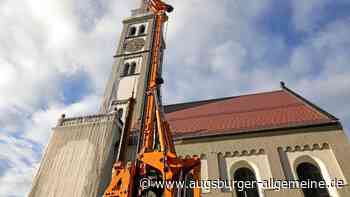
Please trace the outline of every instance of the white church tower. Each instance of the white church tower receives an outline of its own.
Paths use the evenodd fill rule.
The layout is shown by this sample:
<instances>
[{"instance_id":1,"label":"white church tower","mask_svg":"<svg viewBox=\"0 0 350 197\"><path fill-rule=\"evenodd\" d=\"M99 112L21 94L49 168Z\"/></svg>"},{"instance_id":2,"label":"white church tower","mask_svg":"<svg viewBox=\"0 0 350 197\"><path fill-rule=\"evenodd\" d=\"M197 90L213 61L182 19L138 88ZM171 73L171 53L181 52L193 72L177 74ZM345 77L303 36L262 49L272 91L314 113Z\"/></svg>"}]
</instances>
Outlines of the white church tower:
<instances>
[{"instance_id":1,"label":"white church tower","mask_svg":"<svg viewBox=\"0 0 350 197\"><path fill-rule=\"evenodd\" d=\"M115 58L115 62L113 66L112 73L107 85L102 103L101 112L105 113L116 111L124 120L125 116L126 106L129 98L133 95L136 100L136 104L133 123L135 123L140 120L143 110L143 104L147 83L150 64L153 37L154 15L150 12L147 11L143 0L141 0L141 4L140 8L132 11L132 16L123 21L123 29L117 51L114 57Z\"/></svg>"}]
</instances>

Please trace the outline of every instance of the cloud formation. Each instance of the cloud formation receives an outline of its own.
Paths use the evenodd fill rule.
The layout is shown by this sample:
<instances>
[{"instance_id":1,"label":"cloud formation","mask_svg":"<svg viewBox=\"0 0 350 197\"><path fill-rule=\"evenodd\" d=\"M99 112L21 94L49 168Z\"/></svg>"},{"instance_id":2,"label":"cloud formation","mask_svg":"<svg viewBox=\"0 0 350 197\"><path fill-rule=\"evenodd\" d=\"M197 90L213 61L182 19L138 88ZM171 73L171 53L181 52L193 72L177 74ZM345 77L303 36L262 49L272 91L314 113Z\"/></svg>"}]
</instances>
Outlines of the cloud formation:
<instances>
[{"instance_id":1,"label":"cloud formation","mask_svg":"<svg viewBox=\"0 0 350 197\"><path fill-rule=\"evenodd\" d=\"M222 0L218 1L202 0L171 0L176 10L171 15L167 30L167 48L164 67L164 76L166 83L163 89L165 102L171 103L235 95L277 89L280 80L286 81L287 85L341 119L344 125L350 128L350 114L347 110L350 106L348 100L350 96L350 66L349 68L350 34L350 3L345 0L325 0L295 1L288 2L276 0ZM20 1L2 0L0 4L0 26L6 29L0 33L0 149L5 151L0 151L0 196L24 196L29 191L32 177L40 161L41 156L51 134L50 128L55 126L57 120L62 113L72 116L96 112L110 72L122 25L121 20L130 15L130 10L137 7L138 2L117 0L88 1L50 0L43 1L27 0Z\"/></svg>"}]
</instances>

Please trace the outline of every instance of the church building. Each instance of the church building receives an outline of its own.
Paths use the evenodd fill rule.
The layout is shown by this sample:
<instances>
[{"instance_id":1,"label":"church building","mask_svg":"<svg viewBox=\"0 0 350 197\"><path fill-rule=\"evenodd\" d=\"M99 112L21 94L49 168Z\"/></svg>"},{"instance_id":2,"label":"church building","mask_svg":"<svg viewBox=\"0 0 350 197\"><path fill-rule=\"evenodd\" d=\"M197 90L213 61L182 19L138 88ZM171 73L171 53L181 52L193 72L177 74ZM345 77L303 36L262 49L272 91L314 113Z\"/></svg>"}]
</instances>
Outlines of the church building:
<instances>
[{"instance_id":1,"label":"church building","mask_svg":"<svg viewBox=\"0 0 350 197\"><path fill-rule=\"evenodd\" d=\"M183 157L197 155L201 157L201 179L211 181L215 180L232 181L255 181L260 182L276 180L323 181L329 182L340 181L340 185L333 184L326 188L300 188L296 187L282 188L267 188L257 184L250 188L239 189L234 183L227 187L218 188L206 187L202 188L202 196L249 197L350 197L350 153L350 146L346 133L338 119L304 98L281 82L280 89L252 94L192 102L175 104L164 106L164 110L174 138L177 154ZM133 96L136 101L133 118L135 133L142 117L147 80L149 74L154 25L154 15L147 10L143 0L139 9L132 10L132 15L124 20L120 41L114 56L115 60L102 102L99 114L80 117L68 117L62 115L45 150L41 163L33 182L29 197L61 197L65 196L84 197L93 197L102 196L109 183L122 126L128 106L128 99ZM135 139L131 138L128 152L131 159L135 153ZM165 42L163 38L161 53L165 50Z\"/></svg>"}]
</instances>

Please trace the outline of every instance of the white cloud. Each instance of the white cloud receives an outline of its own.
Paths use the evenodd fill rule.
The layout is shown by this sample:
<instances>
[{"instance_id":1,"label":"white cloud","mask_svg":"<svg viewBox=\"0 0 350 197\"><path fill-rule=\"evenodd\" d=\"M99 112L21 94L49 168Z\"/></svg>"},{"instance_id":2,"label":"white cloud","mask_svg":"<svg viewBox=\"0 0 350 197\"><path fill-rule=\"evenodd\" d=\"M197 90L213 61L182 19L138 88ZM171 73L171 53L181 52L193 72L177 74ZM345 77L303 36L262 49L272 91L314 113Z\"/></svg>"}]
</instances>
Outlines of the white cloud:
<instances>
[{"instance_id":1,"label":"white cloud","mask_svg":"<svg viewBox=\"0 0 350 197\"><path fill-rule=\"evenodd\" d=\"M310 33L318 29L318 21L319 23L323 16L324 17L324 10L329 3L333 3L333 1L331 0L310 0L306 1L291 1L292 5L293 17L292 16L293 23L295 27L298 31L306 32Z\"/></svg>"},{"instance_id":2,"label":"white cloud","mask_svg":"<svg viewBox=\"0 0 350 197\"><path fill-rule=\"evenodd\" d=\"M21 167L21 166L16 166L15 168L11 168L7 169L5 173L0 179L0 196L9 197L17 197L26 196L30 187L35 170L37 166L38 165L32 166L24 165L26 166L22 166L22 168L21 172L20 173L15 170Z\"/></svg>"},{"instance_id":3,"label":"white cloud","mask_svg":"<svg viewBox=\"0 0 350 197\"><path fill-rule=\"evenodd\" d=\"M4 134L0 134L0 149L2 150L0 154L0 170L2 170L0 178L0 196L21 196L27 192L31 184L33 174L35 169L38 164L40 153L34 152L33 144L26 140L8 136ZM4 171L4 167L6 167L6 171Z\"/></svg>"},{"instance_id":4,"label":"white cloud","mask_svg":"<svg viewBox=\"0 0 350 197\"><path fill-rule=\"evenodd\" d=\"M61 115L61 114L65 114L69 117L73 117L96 113L98 109L100 101L100 97L94 96L88 96L90 97L83 98L80 102L72 104L68 106L64 106L64 105L60 103L52 104L48 109L44 110L39 110L32 114L31 119L26 123L25 128L24 137L33 141L40 144L46 144L48 141L51 134L51 128L55 126L57 122Z\"/></svg>"},{"instance_id":5,"label":"white cloud","mask_svg":"<svg viewBox=\"0 0 350 197\"><path fill-rule=\"evenodd\" d=\"M95 12L93 1L89 2L91 6L81 7L82 3L86 6L87 2L77 2L66 0L62 1L50 0L44 2L25 0L20 2L7 0L0 3L0 25L8 30L0 32L0 71L1 75L0 80L0 110L8 112L0 114L0 125L4 130L16 132L21 125L22 116L29 116L39 110L46 109L52 103L62 102L63 92L62 82L66 76L73 76L82 73L88 75L93 90L98 96L103 93L105 83L113 61L114 50L116 46L117 35L121 28L121 17L129 14L130 6L136 3L119 3L122 1L103 1L107 11L101 15L96 22L91 31L85 31L79 27L79 22L83 20L84 13ZM123 11L116 12L116 7ZM93 11L82 10L82 7Z\"/></svg>"}]
</instances>

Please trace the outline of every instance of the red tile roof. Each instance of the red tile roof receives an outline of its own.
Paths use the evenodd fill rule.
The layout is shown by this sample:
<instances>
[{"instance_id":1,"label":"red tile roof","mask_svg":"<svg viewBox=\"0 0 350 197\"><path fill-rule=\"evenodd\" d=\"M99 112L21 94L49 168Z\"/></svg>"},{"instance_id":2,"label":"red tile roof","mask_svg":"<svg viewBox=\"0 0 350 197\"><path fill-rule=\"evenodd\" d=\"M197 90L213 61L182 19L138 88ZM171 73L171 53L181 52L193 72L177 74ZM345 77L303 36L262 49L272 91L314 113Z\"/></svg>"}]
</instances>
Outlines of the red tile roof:
<instances>
[{"instance_id":1,"label":"red tile roof","mask_svg":"<svg viewBox=\"0 0 350 197\"><path fill-rule=\"evenodd\" d=\"M262 131L267 129L280 128L311 125L336 122L337 120L329 114L288 89L281 90L235 97L189 103L171 105L165 107L166 117L176 138L183 137L203 136L227 133L237 133Z\"/></svg>"}]
</instances>

